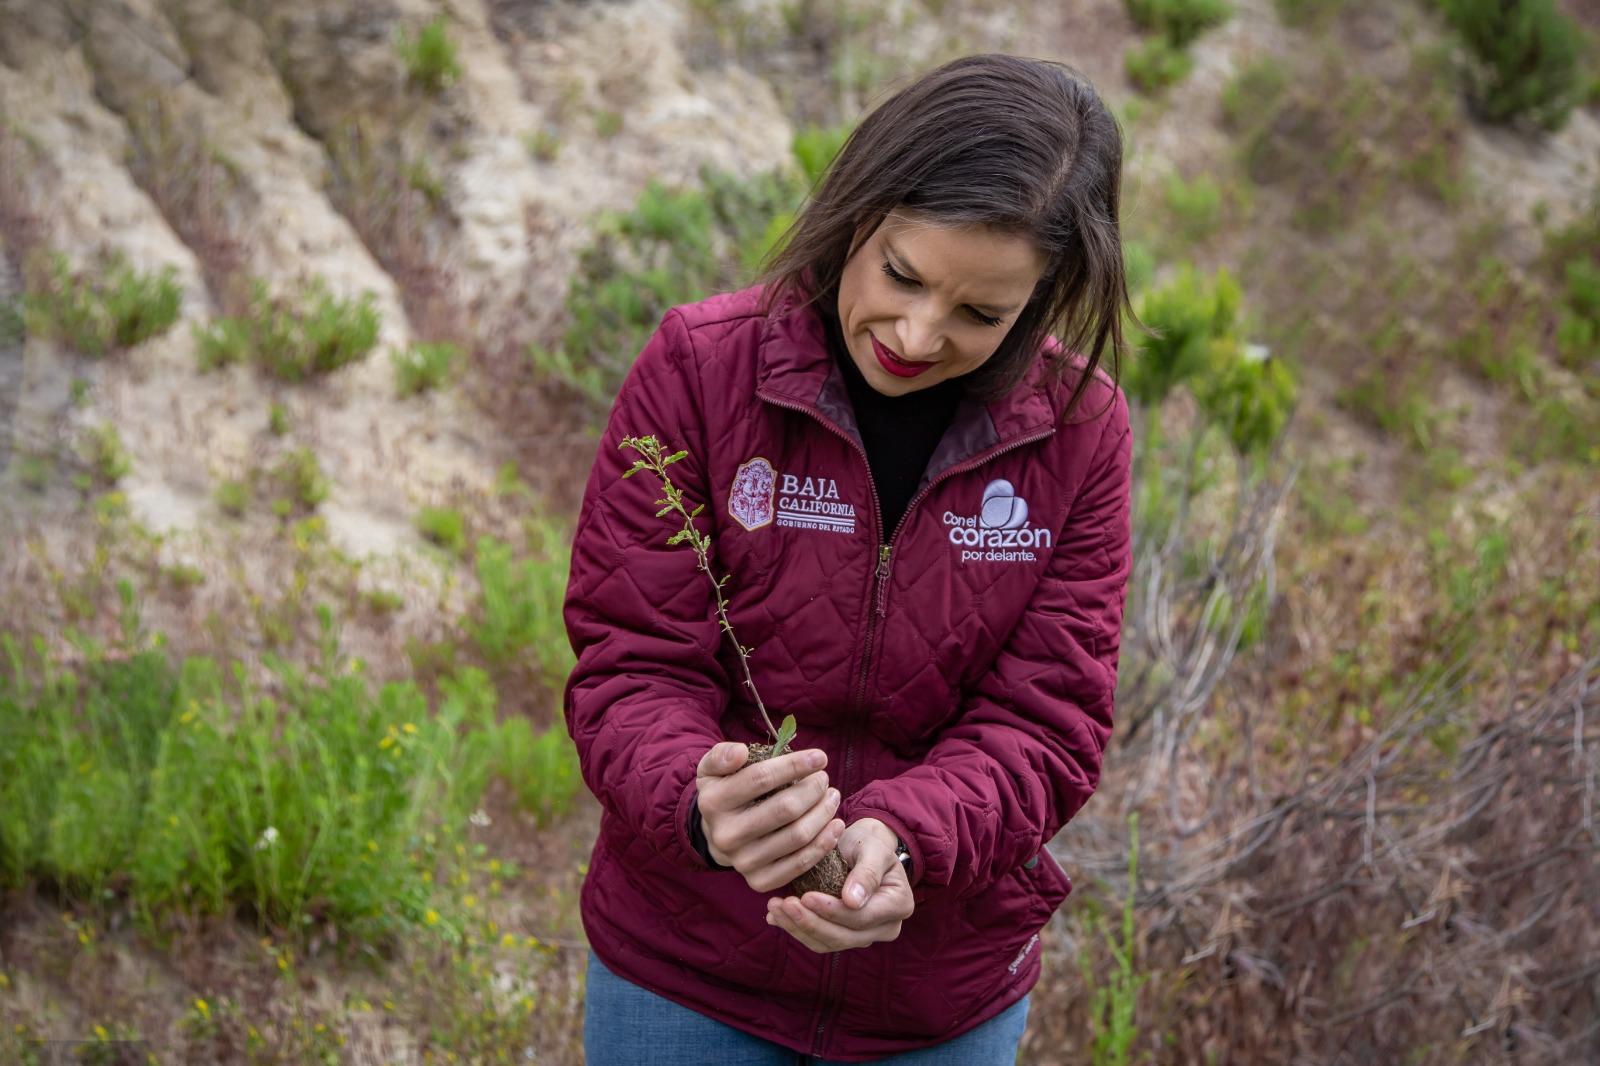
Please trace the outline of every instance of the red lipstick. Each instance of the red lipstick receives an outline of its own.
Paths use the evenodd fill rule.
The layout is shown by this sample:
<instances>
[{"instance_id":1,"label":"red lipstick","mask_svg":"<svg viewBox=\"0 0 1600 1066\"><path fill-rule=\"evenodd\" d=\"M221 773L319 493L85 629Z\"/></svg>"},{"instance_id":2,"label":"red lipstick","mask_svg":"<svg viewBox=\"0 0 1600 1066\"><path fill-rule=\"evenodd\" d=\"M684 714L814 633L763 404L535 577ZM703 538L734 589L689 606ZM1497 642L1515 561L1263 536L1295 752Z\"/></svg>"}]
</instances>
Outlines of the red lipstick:
<instances>
[{"instance_id":1,"label":"red lipstick","mask_svg":"<svg viewBox=\"0 0 1600 1066\"><path fill-rule=\"evenodd\" d=\"M890 350L883 346L869 332L869 337L881 366L894 375L908 378L917 376L932 368L932 363L913 364L902 360Z\"/></svg>"}]
</instances>

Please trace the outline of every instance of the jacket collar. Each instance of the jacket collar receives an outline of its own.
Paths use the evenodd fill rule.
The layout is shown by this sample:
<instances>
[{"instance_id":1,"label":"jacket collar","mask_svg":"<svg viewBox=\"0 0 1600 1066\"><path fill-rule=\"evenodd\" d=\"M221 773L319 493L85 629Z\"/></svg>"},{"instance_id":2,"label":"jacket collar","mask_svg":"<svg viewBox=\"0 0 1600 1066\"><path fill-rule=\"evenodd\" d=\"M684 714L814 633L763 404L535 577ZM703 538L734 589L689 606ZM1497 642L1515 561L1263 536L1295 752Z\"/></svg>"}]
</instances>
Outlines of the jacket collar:
<instances>
[{"instance_id":1,"label":"jacket collar","mask_svg":"<svg viewBox=\"0 0 1600 1066\"><path fill-rule=\"evenodd\" d=\"M800 299L791 287L766 319L757 356L756 383L758 396L769 401L800 405L840 430L865 452L844 378L828 348L824 327L814 307L799 307ZM963 395L950 424L932 456L923 479L924 485L950 467L1019 439L1054 433L1055 414L1044 378L1043 360L1035 360L1025 379L1001 399L985 405Z\"/></svg>"}]
</instances>

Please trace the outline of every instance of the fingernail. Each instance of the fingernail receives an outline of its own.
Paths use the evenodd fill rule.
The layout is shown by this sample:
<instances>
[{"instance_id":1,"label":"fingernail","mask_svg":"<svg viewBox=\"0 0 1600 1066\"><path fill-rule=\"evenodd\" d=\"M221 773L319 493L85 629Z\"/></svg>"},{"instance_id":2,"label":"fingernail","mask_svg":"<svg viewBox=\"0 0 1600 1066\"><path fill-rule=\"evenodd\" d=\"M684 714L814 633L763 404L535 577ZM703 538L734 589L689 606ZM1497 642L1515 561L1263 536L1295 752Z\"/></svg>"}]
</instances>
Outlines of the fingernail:
<instances>
[{"instance_id":1,"label":"fingernail","mask_svg":"<svg viewBox=\"0 0 1600 1066\"><path fill-rule=\"evenodd\" d=\"M825 763L825 757L823 753L819 751L814 751L807 755L806 765L811 768L820 768Z\"/></svg>"},{"instance_id":2,"label":"fingernail","mask_svg":"<svg viewBox=\"0 0 1600 1066\"><path fill-rule=\"evenodd\" d=\"M854 885L850 890L850 897L853 902L858 905L863 904L866 898L866 893L863 887L859 885Z\"/></svg>"},{"instance_id":3,"label":"fingernail","mask_svg":"<svg viewBox=\"0 0 1600 1066\"><path fill-rule=\"evenodd\" d=\"M837 789L831 788L828 791L827 798L830 805L835 804L839 801L840 795Z\"/></svg>"}]
</instances>

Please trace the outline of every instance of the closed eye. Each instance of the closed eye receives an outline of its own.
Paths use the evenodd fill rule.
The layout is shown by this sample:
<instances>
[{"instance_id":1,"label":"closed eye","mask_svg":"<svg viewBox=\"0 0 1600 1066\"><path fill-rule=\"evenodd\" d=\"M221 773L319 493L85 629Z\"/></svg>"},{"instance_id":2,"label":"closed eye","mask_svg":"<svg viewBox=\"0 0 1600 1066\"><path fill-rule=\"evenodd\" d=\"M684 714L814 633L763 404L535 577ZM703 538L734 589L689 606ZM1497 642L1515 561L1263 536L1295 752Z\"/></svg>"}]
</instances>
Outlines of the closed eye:
<instances>
[{"instance_id":1,"label":"closed eye","mask_svg":"<svg viewBox=\"0 0 1600 1066\"><path fill-rule=\"evenodd\" d=\"M888 260L884 260L882 268L885 275L897 283L909 287L915 287L919 283L896 272ZM988 316L969 306L968 310L979 323L988 326L997 326L1001 323L1001 319Z\"/></svg>"}]
</instances>

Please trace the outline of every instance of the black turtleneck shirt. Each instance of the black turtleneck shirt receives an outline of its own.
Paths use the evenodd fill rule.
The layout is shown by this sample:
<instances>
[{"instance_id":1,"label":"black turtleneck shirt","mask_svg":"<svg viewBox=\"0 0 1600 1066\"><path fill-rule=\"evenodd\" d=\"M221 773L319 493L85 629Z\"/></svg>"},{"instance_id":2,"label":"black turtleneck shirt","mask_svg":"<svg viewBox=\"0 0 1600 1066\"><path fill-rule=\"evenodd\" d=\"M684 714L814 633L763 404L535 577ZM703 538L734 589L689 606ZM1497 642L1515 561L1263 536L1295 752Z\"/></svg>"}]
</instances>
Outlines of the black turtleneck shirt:
<instances>
[{"instance_id":1,"label":"black turtleneck shirt","mask_svg":"<svg viewBox=\"0 0 1600 1066\"><path fill-rule=\"evenodd\" d=\"M886 396L872 387L862 374L845 346L835 317L824 314L823 318L831 353L844 378L866 452L882 515L882 543L889 542L965 392L965 384L960 378L952 378L901 396Z\"/></svg>"},{"instance_id":2,"label":"black turtleneck shirt","mask_svg":"<svg viewBox=\"0 0 1600 1066\"><path fill-rule=\"evenodd\" d=\"M822 313L830 353L844 378L877 493L882 521L882 543L889 543L966 389L961 378L952 378L898 397L885 396L867 382L846 348L835 316ZM720 865L710 856L697 802L691 806L690 835L695 848L709 867L721 870L732 868Z\"/></svg>"}]
</instances>

